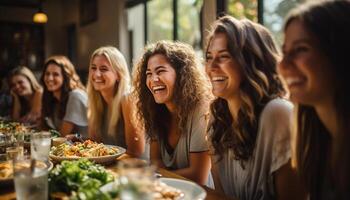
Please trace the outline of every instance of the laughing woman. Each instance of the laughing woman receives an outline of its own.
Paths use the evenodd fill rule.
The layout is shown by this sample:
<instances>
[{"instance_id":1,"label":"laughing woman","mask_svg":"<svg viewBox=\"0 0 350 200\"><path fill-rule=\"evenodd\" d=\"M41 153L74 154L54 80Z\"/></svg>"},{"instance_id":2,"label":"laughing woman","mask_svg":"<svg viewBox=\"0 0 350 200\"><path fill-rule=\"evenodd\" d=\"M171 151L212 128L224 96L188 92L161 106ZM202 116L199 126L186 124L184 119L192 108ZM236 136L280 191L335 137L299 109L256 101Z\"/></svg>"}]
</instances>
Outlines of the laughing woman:
<instances>
[{"instance_id":1,"label":"laughing woman","mask_svg":"<svg viewBox=\"0 0 350 200\"><path fill-rule=\"evenodd\" d=\"M46 60L41 80L44 85L44 91L42 103L43 107L43 121L46 126L57 130L64 136L73 133L78 133L85 137L87 134L87 95L78 75L77 74L73 65L66 56L52 56Z\"/></svg>"},{"instance_id":2,"label":"laughing woman","mask_svg":"<svg viewBox=\"0 0 350 200\"><path fill-rule=\"evenodd\" d=\"M129 95L130 81L130 74L124 57L120 51L114 47L106 46L98 49L93 52L90 61L88 86L89 106L89 137L95 140L108 144L117 145L127 149L127 156L147 158L147 149L143 132L138 129L138 125L133 118L133 109L131 96Z\"/></svg>"},{"instance_id":3,"label":"laughing woman","mask_svg":"<svg viewBox=\"0 0 350 200\"><path fill-rule=\"evenodd\" d=\"M213 154L212 159L212 170L216 189L222 189L225 195L242 200L293 199L301 199L301 194L297 188L298 183L290 164L291 153L290 142L290 124L292 113L292 104L281 98L285 92L276 72L276 66L279 54L269 32L263 27L247 20L240 21L226 15L215 22L209 38L206 54L206 71L212 82L212 92L217 97L211 105L213 119L209 125L209 137Z\"/></svg>"},{"instance_id":4,"label":"laughing woman","mask_svg":"<svg viewBox=\"0 0 350 200\"><path fill-rule=\"evenodd\" d=\"M285 79L290 90L292 100L296 103L296 138L295 164L303 180L311 200L336 200L350 199L350 133L350 82L348 70L350 63L349 59L350 45L350 1L326 1L302 5L292 11L287 19L284 30L285 36L283 48L284 56L279 68L280 72Z\"/></svg>"},{"instance_id":5,"label":"laughing woman","mask_svg":"<svg viewBox=\"0 0 350 200\"><path fill-rule=\"evenodd\" d=\"M206 122L210 95L209 84L196 60L194 51L190 46L177 42L161 41L147 46L141 59L135 67L134 76L134 80L135 94L138 99L137 104L139 117L143 123L147 134L151 142L151 161L160 167L164 167L176 173L192 180L200 184L207 184L210 165L210 157L208 153L208 148L205 136L206 130Z\"/></svg>"},{"instance_id":6,"label":"laughing woman","mask_svg":"<svg viewBox=\"0 0 350 200\"><path fill-rule=\"evenodd\" d=\"M25 123L29 123L34 125L38 125L38 121L41 116L41 100L43 92L42 86L39 84L32 71L26 67L22 66L14 69L10 72L8 80L11 90L11 94L13 98L14 102L13 103L12 112L11 116L13 120L19 121Z\"/></svg>"}]
</instances>

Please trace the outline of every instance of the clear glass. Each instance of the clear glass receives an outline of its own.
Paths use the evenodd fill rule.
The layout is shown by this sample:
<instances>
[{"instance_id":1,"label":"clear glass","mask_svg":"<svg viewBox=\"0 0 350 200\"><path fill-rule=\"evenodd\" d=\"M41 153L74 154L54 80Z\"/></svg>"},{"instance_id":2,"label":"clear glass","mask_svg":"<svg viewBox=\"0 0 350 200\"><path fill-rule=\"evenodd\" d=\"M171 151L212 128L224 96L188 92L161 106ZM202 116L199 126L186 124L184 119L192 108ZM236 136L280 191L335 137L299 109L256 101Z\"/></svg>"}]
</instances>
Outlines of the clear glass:
<instances>
[{"instance_id":1,"label":"clear glass","mask_svg":"<svg viewBox=\"0 0 350 200\"><path fill-rule=\"evenodd\" d=\"M118 164L118 169L120 177L119 178L119 183L122 188L120 195L120 199L142 199L144 200L153 199L152 195L149 191L154 187L155 175L155 167L147 162L140 159L131 158L129 159L121 160Z\"/></svg>"},{"instance_id":2,"label":"clear glass","mask_svg":"<svg viewBox=\"0 0 350 200\"><path fill-rule=\"evenodd\" d=\"M19 158L17 157L22 157L24 154L24 150L23 146L15 146L11 147L8 147L6 148L6 152L7 160L13 160Z\"/></svg>"},{"instance_id":3,"label":"clear glass","mask_svg":"<svg viewBox=\"0 0 350 200\"><path fill-rule=\"evenodd\" d=\"M14 178L15 187L16 195L17 200L48 200L48 169L46 165L39 161L34 160L27 156L23 156L13 160Z\"/></svg>"},{"instance_id":4,"label":"clear glass","mask_svg":"<svg viewBox=\"0 0 350 200\"><path fill-rule=\"evenodd\" d=\"M39 160L48 160L51 144L51 136L50 132L46 132L42 131L44 132L38 132L31 135L31 154L32 158Z\"/></svg>"}]
</instances>

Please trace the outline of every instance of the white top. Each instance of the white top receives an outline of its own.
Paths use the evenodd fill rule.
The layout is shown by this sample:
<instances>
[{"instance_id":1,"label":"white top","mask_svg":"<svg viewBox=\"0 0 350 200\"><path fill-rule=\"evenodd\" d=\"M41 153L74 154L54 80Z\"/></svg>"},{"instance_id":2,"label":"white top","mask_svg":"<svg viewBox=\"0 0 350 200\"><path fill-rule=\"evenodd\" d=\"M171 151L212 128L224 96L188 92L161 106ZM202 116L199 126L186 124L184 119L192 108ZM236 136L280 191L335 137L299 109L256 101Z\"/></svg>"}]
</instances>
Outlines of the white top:
<instances>
[{"instance_id":1,"label":"white top","mask_svg":"<svg viewBox=\"0 0 350 200\"><path fill-rule=\"evenodd\" d=\"M226 195L232 197L242 200L259 200L276 199L276 194L274 188L273 173L289 161L291 156L290 137L290 130L293 105L288 101L281 99L274 99L267 104L263 110L259 121L257 138L256 139L256 145L252 156L245 164L245 169L242 168L239 161L233 159L233 151L229 149L228 153L224 154L222 160L215 163L218 170L218 174L221 184ZM213 156L214 161L218 160L218 156Z\"/></svg>"}]
</instances>

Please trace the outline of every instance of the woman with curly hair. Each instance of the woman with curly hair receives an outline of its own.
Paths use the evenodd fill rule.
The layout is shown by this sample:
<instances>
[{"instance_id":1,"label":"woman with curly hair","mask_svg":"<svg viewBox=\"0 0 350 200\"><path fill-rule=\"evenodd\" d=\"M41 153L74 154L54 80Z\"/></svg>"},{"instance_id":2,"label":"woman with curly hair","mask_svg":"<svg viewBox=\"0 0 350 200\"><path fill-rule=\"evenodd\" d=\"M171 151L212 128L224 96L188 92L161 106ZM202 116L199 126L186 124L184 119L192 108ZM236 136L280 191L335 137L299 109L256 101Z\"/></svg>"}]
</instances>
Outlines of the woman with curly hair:
<instances>
[{"instance_id":1,"label":"woman with curly hair","mask_svg":"<svg viewBox=\"0 0 350 200\"><path fill-rule=\"evenodd\" d=\"M349 58L350 46L350 1L327 1L302 5L291 11L286 21L284 29L285 37L283 47L284 57L279 66L279 71L286 81L290 90L292 101L296 103L296 126L294 159L297 170L301 177L311 200L334 199L350 199L350 133L350 80L347 72L350 64Z\"/></svg>"},{"instance_id":2,"label":"woman with curly hair","mask_svg":"<svg viewBox=\"0 0 350 200\"><path fill-rule=\"evenodd\" d=\"M89 106L89 136L93 139L107 144L111 144L120 146L127 149L127 155L134 157L139 157L148 158L145 143L145 137L138 127L138 125L134 117L134 108L132 104L132 97L129 95L130 91L130 74L124 56L117 48L110 46L105 46L95 50L91 56L90 62L88 86Z\"/></svg>"},{"instance_id":3,"label":"woman with curly hair","mask_svg":"<svg viewBox=\"0 0 350 200\"><path fill-rule=\"evenodd\" d=\"M206 78L203 70L201 70L196 58L194 50L188 45L178 42L161 41L147 46L141 59L135 67L134 76L134 80L135 94L137 98L138 115L143 123L146 132L151 142L151 161L160 167L164 167L176 173L192 180L200 184L207 184L210 167L210 157L208 153L208 148L205 136L206 130L208 109L210 97L209 91L209 83Z\"/></svg>"},{"instance_id":4,"label":"woman with curly hair","mask_svg":"<svg viewBox=\"0 0 350 200\"><path fill-rule=\"evenodd\" d=\"M44 86L44 92L42 101L43 109L43 122L47 127L58 130L63 136L73 133L78 133L86 137L87 133L87 95L78 75L77 74L73 65L67 57L59 55L48 58L45 63L41 80Z\"/></svg>"},{"instance_id":5,"label":"woman with curly hair","mask_svg":"<svg viewBox=\"0 0 350 200\"><path fill-rule=\"evenodd\" d=\"M209 139L212 152L212 172L214 177L215 189L221 189L228 196L243 200L272 199L300 199L300 194L297 190L298 182L290 164L291 151L290 144L290 123L293 105L288 101L281 98L286 93L276 72L276 65L279 57L279 53L268 30L260 25L247 20L237 20L229 16L225 16L216 21L210 34L206 54L206 71L212 83L212 91L216 98L211 105L212 120L209 125Z\"/></svg>"},{"instance_id":6,"label":"woman with curly hair","mask_svg":"<svg viewBox=\"0 0 350 200\"><path fill-rule=\"evenodd\" d=\"M18 121L35 125L38 125L41 114L41 100L43 92L43 87L39 84L32 71L26 67L22 66L17 67L10 71L8 79L13 99L12 113L11 115L12 119Z\"/></svg>"}]
</instances>

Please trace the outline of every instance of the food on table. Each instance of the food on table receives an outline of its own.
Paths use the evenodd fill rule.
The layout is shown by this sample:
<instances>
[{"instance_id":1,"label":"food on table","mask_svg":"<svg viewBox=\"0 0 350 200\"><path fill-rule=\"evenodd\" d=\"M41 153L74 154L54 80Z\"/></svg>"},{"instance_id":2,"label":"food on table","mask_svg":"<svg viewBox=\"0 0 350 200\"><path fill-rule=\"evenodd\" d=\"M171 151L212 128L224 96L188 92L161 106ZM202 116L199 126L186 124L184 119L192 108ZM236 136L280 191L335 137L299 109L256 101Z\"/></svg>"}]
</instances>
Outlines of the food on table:
<instances>
[{"instance_id":1,"label":"food on table","mask_svg":"<svg viewBox=\"0 0 350 200\"><path fill-rule=\"evenodd\" d=\"M12 178L13 176L13 172L12 163L8 162L1 162L0 165L0 181L1 179L5 179Z\"/></svg>"},{"instance_id":2,"label":"food on table","mask_svg":"<svg viewBox=\"0 0 350 200\"><path fill-rule=\"evenodd\" d=\"M87 140L82 143L80 142L76 142L72 145L64 143L56 147L52 147L51 152L51 154L55 156L66 157L97 157L104 156L113 155L117 154L119 150L115 147L107 146L101 143L97 143L90 140Z\"/></svg>"},{"instance_id":3,"label":"food on table","mask_svg":"<svg viewBox=\"0 0 350 200\"><path fill-rule=\"evenodd\" d=\"M51 193L58 193L56 192L64 193L71 196L70 200L71 199L79 199L94 200L99 199L103 200L106 199L110 199L107 194L102 193L99 188L103 185L114 180L114 175L106 170L103 166L94 163L86 159L81 159L74 161L64 161L60 164L56 165L54 169L50 171L49 176L49 189Z\"/></svg>"}]
</instances>

